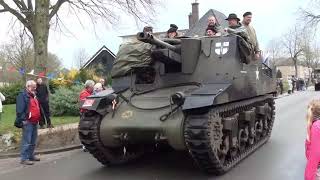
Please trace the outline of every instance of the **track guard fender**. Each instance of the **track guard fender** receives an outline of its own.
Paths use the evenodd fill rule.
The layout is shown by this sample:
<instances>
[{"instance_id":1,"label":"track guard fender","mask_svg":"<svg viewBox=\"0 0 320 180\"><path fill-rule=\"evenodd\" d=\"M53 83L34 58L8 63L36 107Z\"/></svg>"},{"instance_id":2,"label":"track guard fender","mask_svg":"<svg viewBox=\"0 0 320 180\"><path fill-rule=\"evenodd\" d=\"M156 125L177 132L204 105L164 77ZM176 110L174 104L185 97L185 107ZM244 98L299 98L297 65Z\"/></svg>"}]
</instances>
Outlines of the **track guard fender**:
<instances>
[{"instance_id":1,"label":"track guard fender","mask_svg":"<svg viewBox=\"0 0 320 180\"><path fill-rule=\"evenodd\" d=\"M102 91L102 92L96 95L92 95L86 98L86 100L82 102L81 103L80 105L81 109L89 110L99 112L97 113L101 114L101 109L106 109L105 107L112 104L112 101L118 96L113 92L115 91L110 91L106 92Z\"/></svg>"},{"instance_id":2,"label":"track guard fender","mask_svg":"<svg viewBox=\"0 0 320 180\"><path fill-rule=\"evenodd\" d=\"M229 84L206 84L201 87L198 89L192 92L190 96L186 97L183 105L182 110L188 110L198 108L205 107L209 106L214 105L214 101L217 96L226 91L227 88L231 86L231 84L227 83Z\"/></svg>"}]
</instances>

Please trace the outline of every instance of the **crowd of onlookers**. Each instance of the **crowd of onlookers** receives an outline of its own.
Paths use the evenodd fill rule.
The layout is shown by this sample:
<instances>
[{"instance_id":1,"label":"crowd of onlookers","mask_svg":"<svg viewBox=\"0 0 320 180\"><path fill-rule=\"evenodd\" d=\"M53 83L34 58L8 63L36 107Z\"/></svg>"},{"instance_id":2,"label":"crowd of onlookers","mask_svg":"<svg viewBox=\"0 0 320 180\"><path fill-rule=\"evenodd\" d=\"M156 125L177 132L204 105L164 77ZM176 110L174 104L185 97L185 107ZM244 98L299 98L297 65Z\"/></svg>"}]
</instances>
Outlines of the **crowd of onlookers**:
<instances>
[{"instance_id":1,"label":"crowd of onlookers","mask_svg":"<svg viewBox=\"0 0 320 180\"><path fill-rule=\"evenodd\" d=\"M309 84L309 79L297 78L294 76L293 76L287 79L288 86L288 90L287 93L290 94L295 92L293 91L304 91L308 88ZM284 93L284 83L282 78L278 78L277 81L277 87L280 95Z\"/></svg>"},{"instance_id":2,"label":"crowd of onlookers","mask_svg":"<svg viewBox=\"0 0 320 180\"><path fill-rule=\"evenodd\" d=\"M18 95L16 99L16 119L14 123L15 126L22 129L21 148L21 164L26 165L33 165L35 161L40 161L40 158L34 155L34 152L37 140L38 128L54 128L51 122L50 116L49 99L49 92L48 87L40 77L36 81L32 80L27 80L25 87ZM85 100L88 96L96 94L106 89L104 79L100 79L96 84L93 80L87 80L85 83L85 89L80 92L79 97L80 102ZM5 100L5 96L0 92L0 123L1 121L2 107L3 107L1 102ZM80 114L84 111L80 108Z\"/></svg>"}]
</instances>

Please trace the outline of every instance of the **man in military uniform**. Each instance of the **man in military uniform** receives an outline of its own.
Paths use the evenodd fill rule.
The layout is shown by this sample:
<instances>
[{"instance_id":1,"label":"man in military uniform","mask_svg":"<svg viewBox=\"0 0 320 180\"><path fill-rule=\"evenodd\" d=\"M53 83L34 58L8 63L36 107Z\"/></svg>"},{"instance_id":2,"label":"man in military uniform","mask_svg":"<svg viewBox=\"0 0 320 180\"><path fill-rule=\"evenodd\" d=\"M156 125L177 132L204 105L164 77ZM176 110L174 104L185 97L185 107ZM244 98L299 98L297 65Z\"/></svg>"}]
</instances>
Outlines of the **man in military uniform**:
<instances>
[{"instance_id":1,"label":"man in military uniform","mask_svg":"<svg viewBox=\"0 0 320 180\"><path fill-rule=\"evenodd\" d=\"M178 31L178 26L174 24L170 24L170 27L167 32L166 38L174 38L178 36L177 29Z\"/></svg>"},{"instance_id":2,"label":"man in military uniform","mask_svg":"<svg viewBox=\"0 0 320 180\"><path fill-rule=\"evenodd\" d=\"M250 38L247 31L245 27L241 25L240 20L235 13L231 13L226 20L228 21L229 27L227 28L225 28L225 32L229 33L230 34L234 34L240 36L239 40L240 56L242 60L242 62L247 64L251 62L253 53L252 42L251 44Z\"/></svg>"},{"instance_id":3,"label":"man in military uniform","mask_svg":"<svg viewBox=\"0 0 320 180\"><path fill-rule=\"evenodd\" d=\"M151 26L145 26L143 29L144 34L145 33L150 32L148 33L153 33L153 27Z\"/></svg>"},{"instance_id":4,"label":"man in military uniform","mask_svg":"<svg viewBox=\"0 0 320 180\"><path fill-rule=\"evenodd\" d=\"M260 52L261 52L259 48L259 44L257 39L256 32L252 25L250 25L252 18L252 13L250 12L245 12L243 15L243 19L242 24L246 29L250 38L250 40L252 44L255 56L255 59L259 59L260 57Z\"/></svg>"},{"instance_id":5,"label":"man in military uniform","mask_svg":"<svg viewBox=\"0 0 320 180\"><path fill-rule=\"evenodd\" d=\"M225 31L230 34L236 34L240 36L246 40L246 41L250 42L250 38L248 33L244 26L240 23L240 19L238 18L236 14L232 13L225 19L228 21L229 27L224 29L226 30Z\"/></svg>"}]
</instances>

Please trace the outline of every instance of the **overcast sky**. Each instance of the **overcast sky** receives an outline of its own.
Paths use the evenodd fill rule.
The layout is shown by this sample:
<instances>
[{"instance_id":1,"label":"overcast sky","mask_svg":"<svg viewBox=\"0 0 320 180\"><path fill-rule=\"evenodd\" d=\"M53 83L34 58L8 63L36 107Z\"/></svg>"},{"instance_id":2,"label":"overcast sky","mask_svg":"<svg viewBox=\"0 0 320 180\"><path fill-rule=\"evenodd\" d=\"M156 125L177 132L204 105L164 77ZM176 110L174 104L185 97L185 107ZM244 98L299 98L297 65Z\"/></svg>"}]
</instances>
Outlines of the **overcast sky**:
<instances>
[{"instance_id":1,"label":"overcast sky","mask_svg":"<svg viewBox=\"0 0 320 180\"><path fill-rule=\"evenodd\" d=\"M72 34L65 35L58 32L50 31L49 44L49 51L58 55L62 60L63 65L68 68L75 66L74 59L74 54L80 49L84 49L90 57L105 44L110 50L116 54L119 46L122 39L117 36L134 34L141 30L145 24L140 24L138 28L136 23L130 16L123 13L119 13L120 19L116 26L111 27L99 22L95 27L95 32L89 20L81 14L81 20L83 17L85 27L81 26L75 18L66 13L66 5L61 9L61 18L64 18L65 25ZM249 11L253 12L253 21L252 23L256 30L258 39L263 50L270 40L282 34L296 22L298 8L303 8L308 6L308 0L240 0L198 0L199 4L200 18L210 9L215 9L223 13L227 16L230 13L236 13L240 18L245 11ZM188 28L188 15L191 11L191 4L195 0L163 0L162 6L156 8L157 14L153 23L154 31L166 31L169 27L170 22L176 24L180 29L184 29ZM1 23L0 34L0 44L10 41L8 34L10 34L9 26L11 18L10 15L1 13L0 16Z\"/></svg>"}]
</instances>

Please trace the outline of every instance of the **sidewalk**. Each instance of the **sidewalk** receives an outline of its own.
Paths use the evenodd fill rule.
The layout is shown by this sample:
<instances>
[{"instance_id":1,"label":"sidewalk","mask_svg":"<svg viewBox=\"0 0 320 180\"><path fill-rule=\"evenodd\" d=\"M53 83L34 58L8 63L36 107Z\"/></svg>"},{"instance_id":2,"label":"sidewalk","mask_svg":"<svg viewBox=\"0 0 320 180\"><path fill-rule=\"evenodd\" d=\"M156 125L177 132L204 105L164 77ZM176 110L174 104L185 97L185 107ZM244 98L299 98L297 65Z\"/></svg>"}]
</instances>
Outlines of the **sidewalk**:
<instances>
[{"instance_id":1,"label":"sidewalk","mask_svg":"<svg viewBox=\"0 0 320 180\"><path fill-rule=\"evenodd\" d=\"M67 124L54 127L56 128L39 129L38 132L38 136L36 148L36 153L45 154L56 153L80 148L80 141L78 137L78 123L73 123L71 124ZM0 153L0 159L10 158L19 156L19 153ZM20 148L18 144L14 145L20 149Z\"/></svg>"},{"instance_id":2,"label":"sidewalk","mask_svg":"<svg viewBox=\"0 0 320 180\"><path fill-rule=\"evenodd\" d=\"M0 175L19 170L23 168L30 168L32 167L41 165L45 163L56 163L56 160L63 158L68 158L71 154L82 151L78 149L79 150L74 150L66 152L54 153L55 154L40 155L41 160L40 162L36 162L35 165L30 166L22 165L20 163L20 159L19 157L13 158L4 159L0 159Z\"/></svg>"}]
</instances>

